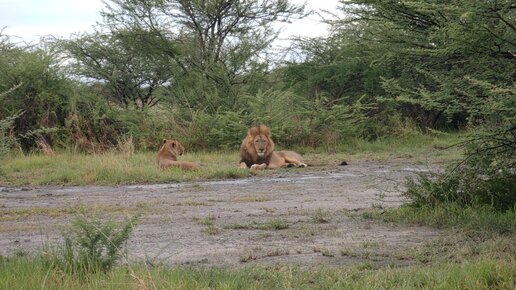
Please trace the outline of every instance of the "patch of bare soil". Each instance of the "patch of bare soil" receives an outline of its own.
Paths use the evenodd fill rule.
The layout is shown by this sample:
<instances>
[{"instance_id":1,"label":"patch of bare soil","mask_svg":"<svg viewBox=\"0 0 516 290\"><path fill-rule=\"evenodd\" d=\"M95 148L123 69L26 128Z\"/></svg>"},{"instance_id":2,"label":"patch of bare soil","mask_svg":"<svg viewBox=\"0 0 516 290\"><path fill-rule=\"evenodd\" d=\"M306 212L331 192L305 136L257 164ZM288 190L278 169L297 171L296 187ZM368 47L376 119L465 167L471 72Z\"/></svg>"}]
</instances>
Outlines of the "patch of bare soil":
<instances>
[{"instance_id":1,"label":"patch of bare soil","mask_svg":"<svg viewBox=\"0 0 516 290\"><path fill-rule=\"evenodd\" d=\"M79 205L102 212L122 216L143 208L144 214L126 246L131 260L145 261L152 264L226 266L284 263L303 266L334 266L366 263L374 267L384 265L404 265L413 263L404 253L437 237L439 232L425 227L394 225L361 217L360 212L372 206L395 207L401 205L400 187L406 176L427 169L411 165L405 161L383 163L364 162L342 166L279 170L268 176L256 176L246 179L150 185L17 188L0 188L0 255L10 255L21 250L31 252L59 241L63 228L68 225L73 216L70 209Z\"/></svg>"}]
</instances>

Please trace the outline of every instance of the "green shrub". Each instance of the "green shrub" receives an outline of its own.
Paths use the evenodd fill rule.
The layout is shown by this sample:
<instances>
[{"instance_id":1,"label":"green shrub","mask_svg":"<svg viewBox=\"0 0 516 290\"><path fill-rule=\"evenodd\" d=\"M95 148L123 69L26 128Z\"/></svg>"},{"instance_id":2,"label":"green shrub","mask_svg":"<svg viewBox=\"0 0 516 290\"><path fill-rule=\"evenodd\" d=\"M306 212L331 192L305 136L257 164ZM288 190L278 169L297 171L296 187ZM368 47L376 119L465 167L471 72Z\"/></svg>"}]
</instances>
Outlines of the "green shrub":
<instances>
[{"instance_id":1,"label":"green shrub","mask_svg":"<svg viewBox=\"0 0 516 290\"><path fill-rule=\"evenodd\" d=\"M455 203L465 206L488 205L500 210L506 210L512 208L516 205L516 177L514 174L499 172L492 175L483 175L474 171L466 166L461 166L456 169L448 169L445 173L420 174L415 178L409 178L406 184L407 188L403 195L411 201L414 206L422 206L426 205L435 206L448 203Z\"/></svg>"},{"instance_id":2,"label":"green shrub","mask_svg":"<svg viewBox=\"0 0 516 290\"><path fill-rule=\"evenodd\" d=\"M247 105L242 107L244 111L244 120L247 125L265 124L271 128L274 141L280 145L290 147L295 145L300 146L335 146L336 142L358 134L359 123L363 121L359 103L355 106L331 105L323 98L310 100L288 91L281 92L276 91L258 92L255 96L250 96L240 99Z\"/></svg>"},{"instance_id":3,"label":"green shrub","mask_svg":"<svg viewBox=\"0 0 516 290\"><path fill-rule=\"evenodd\" d=\"M75 217L69 230L64 233L64 245L50 256L49 263L67 273L79 276L89 273L106 272L115 265L122 255L122 246L128 239L139 217L138 215L128 218L121 224L117 224L114 220L110 219L105 222L99 217L94 215L87 215L83 213Z\"/></svg>"},{"instance_id":4,"label":"green shrub","mask_svg":"<svg viewBox=\"0 0 516 290\"><path fill-rule=\"evenodd\" d=\"M223 112L223 113L212 116L206 119L210 123L205 125L209 130L207 135L208 139L208 145L210 148L227 149L238 149L242 140L247 132L247 127L243 121L242 116L237 112Z\"/></svg>"},{"instance_id":5,"label":"green shrub","mask_svg":"<svg viewBox=\"0 0 516 290\"><path fill-rule=\"evenodd\" d=\"M177 133L176 112L159 107L141 110L129 108L130 109L123 109L117 106L111 105L101 96L85 92L83 92L74 97L69 109L70 111L66 125L66 136L63 138L69 138L71 145L80 151L91 152L105 151L113 148L125 140L131 139L136 150L157 150L161 142L164 138L175 138L180 139Z\"/></svg>"},{"instance_id":6,"label":"green shrub","mask_svg":"<svg viewBox=\"0 0 516 290\"><path fill-rule=\"evenodd\" d=\"M59 128L64 124L66 117L66 107L73 92L73 82L63 76L59 63L60 59L57 54L49 49L31 45L14 44L8 36L3 35L0 30L0 93L4 93L0 97L0 120L23 111L16 119L13 134L18 138L18 142L22 148L29 150L36 147L36 139L30 133L42 128ZM45 137L52 143L57 136L53 132Z\"/></svg>"},{"instance_id":7,"label":"green shrub","mask_svg":"<svg viewBox=\"0 0 516 290\"><path fill-rule=\"evenodd\" d=\"M409 198L414 205L419 206L429 205L434 206L447 203L454 203L465 206L489 205L499 210L513 209L516 205L516 145L516 125L510 124L506 127L502 126L498 128L484 131L477 131L463 144L466 148L466 158L458 163L451 166L443 173L419 174L416 178L412 178L407 181L407 189L404 195Z\"/></svg>"},{"instance_id":8,"label":"green shrub","mask_svg":"<svg viewBox=\"0 0 516 290\"><path fill-rule=\"evenodd\" d=\"M337 142L359 134L357 125L364 121L360 114L360 106L348 107L340 105L326 106L323 100L307 100L290 92L267 91L259 92L253 96L242 97L237 105L240 109L233 111L221 110L212 114L206 110L198 110L153 108L147 113L146 117L138 122L130 121L138 128L131 134L137 141L142 131L149 132L154 136L161 136L164 132L168 133L168 137L179 139L187 149L238 149L242 140L246 135L247 129L253 125L264 124L271 128L273 140L281 147L302 146L324 146L335 149ZM143 124L154 122L152 127L142 128ZM120 112L119 118L125 114Z\"/></svg>"}]
</instances>

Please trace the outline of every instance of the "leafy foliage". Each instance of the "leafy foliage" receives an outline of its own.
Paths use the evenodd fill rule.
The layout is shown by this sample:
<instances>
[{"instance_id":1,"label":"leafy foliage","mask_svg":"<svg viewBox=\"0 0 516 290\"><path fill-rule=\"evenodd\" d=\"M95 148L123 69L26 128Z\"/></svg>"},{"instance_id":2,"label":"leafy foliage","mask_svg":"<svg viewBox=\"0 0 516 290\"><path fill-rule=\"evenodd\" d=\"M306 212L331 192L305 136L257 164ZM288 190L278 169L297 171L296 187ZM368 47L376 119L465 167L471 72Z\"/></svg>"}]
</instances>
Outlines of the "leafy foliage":
<instances>
[{"instance_id":1,"label":"leafy foliage","mask_svg":"<svg viewBox=\"0 0 516 290\"><path fill-rule=\"evenodd\" d=\"M357 104L352 107L334 106L329 109L321 102L303 99L299 96L288 91L272 91L259 91L255 95L243 97L237 105L238 110L234 111L221 110L215 114L210 114L201 110L192 111L184 110L175 110L170 113L165 113L171 121L168 129L171 135L181 140L188 148L213 148L238 149L249 127L256 124L266 124L272 129L273 139L280 146L292 146L296 145L311 146L327 146L334 151L337 141L358 135L357 131L364 123L361 105Z\"/></svg>"},{"instance_id":2,"label":"leafy foliage","mask_svg":"<svg viewBox=\"0 0 516 290\"><path fill-rule=\"evenodd\" d=\"M14 120L21 114L18 114L13 116L0 120L0 159L6 156L11 150L16 141L15 137L11 136L10 137L10 132L13 128Z\"/></svg>"},{"instance_id":3,"label":"leafy foliage","mask_svg":"<svg viewBox=\"0 0 516 290\"><path fill-rule=\"evenodd\" d=\"M32 147L36 144L32 134L26 134L39 129L60 127L64 125L66 114L67 103L72 91L71 84L62 74L58 65L58 59L52 51L37 47L16 45L11 42L10 37L0 34L0 93L0 119L5 119L23 112L14 121L14 134L25 149Z\"/></svg>"},{"instance_id":4,"label":"leafy foliage","mask_svg":"<svg viewBox=\"0 0 516 290\"><path fill-rule=\"evenodd\" d=\"M515 155L516 102L514 85L516 34L514 4L510 1L426 1L379 1L359 0L342 2L340 8L344 16L340 19L329 21L335 31L330 37L298 41L298 49L305 54L305 59L286 68L286 79L302 96L323 100L327 99L331 105L353 103L360 98L363 102L364 114L370 123L360 130L363 136L376 138L385 135L399 134L414 124L422 130L475 127L474 133L462 144L467 156L460 164L456 164L444 173L432 177L420 176L418 181L410 180L406 195L418 206L454 202L463 206L486 204L502 210L514 207Z\"/></svg>"},{"instance_id":5,"label":"leafy foliage","mask_svg":"<svg viewBox=\"0 0 516 290\"><path fill-rule=\"evenodd\" d=\"M111 220L104 222L99 216L88 216L83 214L76 216L69 230L64 236L64 245L60 252L49 260L53 266L57 267L67 273L80 276L90 273L95 273L100 271L105 272L109 271L121 257L123 244L127 241L138 219L137 215L127 219L123 224L118 224Z\"/></svg>"},{"instance_id":6,"label":"leafy foliage","mask_svg":"<svg viewBox=\"0 0 516 290\"><path fill-rule=\"evenodd\" d=\"M465 206L489 205L500 210L513 209L516 205L516 156L516 124L510 123L499 128L483 130L470 136L464 143L466 150L466 158L459 163L451 166L444 173L431 176L420 175L416 180L409 180L405 194L416 206L429 205L435 206L451 202Z\"/></svg>"},{"instance_id":7,"label":"leafy foliage","mask_svg":"<svg viewBox=\"0 0 516 290\"><path fill-rule=\"evenodd\" d=\"M428 205L434 207L444 204L453 203L462 207L471 206L487 205L499 210L506 210L514 208L516 201L514 194L516 187L514 175L503 173L492 174L488 176L475 173L471 167L465 166L447 173L448 174L437 174L430 177L426 175L419 175L416 180L410 178L406 185L407 189L404 195L410 199L412 205L419 207Z\"/></svg>"},{"instance_id":8,"label":"leafy foliage","mask_svg":"<svg viewBox=\"0 0 516 290\"><path fill-rule=\"evenodd\" d=\"M107 1L102 13L104 20L92 35L80 35L70 40L56 40L52 45L39 47L15 45L5 36L0 37L0 91L7 91L15 86L21 87L0 96L0 119L4 120L21 111L26 112L15 121L11 134L27 149L34 148L34 136L43 135L50 145L90 152L107 151L123 140L133 140L135 149L155 149L159 138L179 138L191 149L222 148L238 148L247 127L260 122L270 126L279 146L322 146L331 150L351 136L373 139L441 129L459 129L482 126L487 138L475 136L478 145L494 134L507 137L515 119L514 78L514 13L510 1L456 1L452 4L445 1L341 1L342 18L331 20L332 30L331 36L297 40L294 46L298 58L280 65L274 59L270 45L277 35L274 22L284 22L304 16L304 7L287 1L124 1ZM504 128L494 132L489 128Z\"/></svg>"},{"instance_id":9,"label":"leafy foliage","mask_svg":"<svg viewBox=\"0 0 516 290\"><path fill-rule=\"evenodd\" d=\"M472 78L501 87L511 86L514 78L515 65L514 56L511 52L515 46L516 31L512 23L514 19L510 1L458 1L455 5L430 1L415 1L413 2L382 2L372 5L371 10L350 8L357 15L357 19L378 20L382 27L376 27L380 33L377 37L378 41L386 43L390 42L399 43L393 46L401 53L403 61L415 65L403 67L410 75L405 73L402 78L396 77L384 82L384 89L406 109L415 110L427 115L419 121L426 126L434 127L441 122L450 122L453 126L458 127L466 125L485 102L489 102L492 95L487 95L475 89L471 82Z\"/></svg>"},{"instance_id":10,"label":"leafy foliage","mask_svg":"<svg viewBox=\"0 0 516 290\"><path fill-rule=\"evenodd\" d=\"M173 76L169 80L169 86L162 92L172 104L197 110L202 109L212 114L221 110L233 110L243 85L253 82L261 78L253 78L254 73L264 73L268 67L269 60L259 57L278 35L273 23L284 22L303 15L304 6L291 4L289 0L273 1L256 0L238 1L182 1L178 0L160 1L127 1L114 0L107 2L102 14L104 18L103 26L114 35L129 29L139 32L132 38L141 40L137 43L138 51L145 53L151 60L164 56ZM164 71L154 66L154 72Z\"/></svg>"},{"instance_id":11,"label":"leafy foliage","mask_svg":"<svg viewBox=\"0 0 516 290\"><path fill-rule=\"evenodd\" d=\"M104 82L101 93L111 100L126 108L131 107L138 108L153 107L159 100L154 91L172 79L171 65L166 58L162 57L158 54L149 53L141 42L146 40L139 36L145 32L135 29L130 30L107 33L96 32L91 35L83 35L71 40L60 40L55 44L74 60L69 63L71 73L79 77L84 81L91 81Z\"/></svg>"},{"instance_id":12,"label":"leafy foliage","mask_svg":"<svg viewBox=\"0 0 516 290\"><path fill-rule=\"evenodd\" d=\"M369 116L381 115L383 120L390 115L401 114L401 118L408 118L424 129L463 128L471 124L478 125L480 120L474 118L482 103L491 101L489 97L476 88L472 81L486 82L500 88L508 88L513 85L515 66L514 53L516 34L512 1L456 1L452 4L445 1L365 1L342 1L340 9L344 16L340 19L329 21L335 32L328 38L305 39L298 41L297 47L305 58L287 67L287 81L305 95L312 97L327 96L331 102L350 103L365 94L366 104L371 105ZM374 130L368 134L376 135Z\"/></svg>"}]
</instances>

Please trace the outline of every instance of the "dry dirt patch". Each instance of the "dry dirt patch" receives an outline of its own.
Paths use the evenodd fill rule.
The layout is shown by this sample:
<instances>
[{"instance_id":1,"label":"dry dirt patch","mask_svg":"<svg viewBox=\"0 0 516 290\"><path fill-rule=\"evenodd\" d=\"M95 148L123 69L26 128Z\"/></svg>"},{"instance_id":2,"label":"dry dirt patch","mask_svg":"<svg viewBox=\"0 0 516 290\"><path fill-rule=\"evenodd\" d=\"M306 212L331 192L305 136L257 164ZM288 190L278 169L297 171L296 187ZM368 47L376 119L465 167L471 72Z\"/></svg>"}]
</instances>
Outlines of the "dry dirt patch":
<instances>
[{"instance_id":1,"label":"dry dirt patch","mask_svg":"<svg viewBox=\"0 0 516 290\"><path fill-rule=\"evenodd\" d=\"M357 213L372 206L393 207L401 205L400 187L405 177L417 171L426 170L426 166L417 167L404 162L391 162L387 163L367 162L342 166L279 170L270 176L257 176L245 179L166 184L121 186L50 187L26 188L0 188L0 254L9 255L17 251L34 251L46 244L52 244L59 240L61 231L71 221L73 207L79 206L93 211L121 216L143 209L144 214L127 245L131 259L157 264L196 264L220 266L285 263L304 266L333 266L366 263L372 266L389 264L400 265L411 263L403 253L438 236L438 231L423 227L392 225L361 218Z\"/></svg>"}]
</instances>

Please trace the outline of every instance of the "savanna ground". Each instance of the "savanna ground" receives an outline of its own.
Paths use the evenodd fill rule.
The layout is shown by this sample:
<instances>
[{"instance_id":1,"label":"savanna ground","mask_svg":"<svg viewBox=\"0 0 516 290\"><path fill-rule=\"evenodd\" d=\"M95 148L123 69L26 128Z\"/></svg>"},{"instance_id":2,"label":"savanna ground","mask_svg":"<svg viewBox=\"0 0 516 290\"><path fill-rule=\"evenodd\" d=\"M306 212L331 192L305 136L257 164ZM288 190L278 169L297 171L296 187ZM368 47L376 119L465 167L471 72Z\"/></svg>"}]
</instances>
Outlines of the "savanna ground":
<instances>
[{"instance_id":1,"label":"savanna ground","mask_svg":"<svg viewBox=\"0 0 516 290\"><path fill-rule=\"evenodd\" d=\"M310 167L302 169L284 169L251 174L247 171L235 169L238 153L189 153L183 159L200 160L206 167L198 172L162 171L155 169L152 152L125 156L120 153L91 156L63 153L53 158L36 155L9 159L2 167L2 184L0 196L0 254L6 256L31 257L62 240L62 233L77 212L120 218L136 214L142 214L127 244L121 267L104 277L94 276L89 287L130 288L320 288L393 287L514 288L516 272L513 222L499 228L476 211L462 214L462 221L446 226L449 212L413 212L398 208L405 201L401 195L405 178L429 170L440 170L447 161L461 156L458 151L441 150L453 141L443 137L434 139L406 140L401 144L390 141L383 144L353 144L360 148L333 154L310 152L304 154ZM40 288L46 285L69 285L64 287L77 287L73 279L64 281L60 274L33 275L30 284ZM25 261L21 257L8 265L13 273L26 271ZM8 277L3 286L19 283L4 267ZM130 275L129 283L124 277L124 266ZM341 160L346 160L349 165L339 166Z\"/></svg>"}]
</instances>

